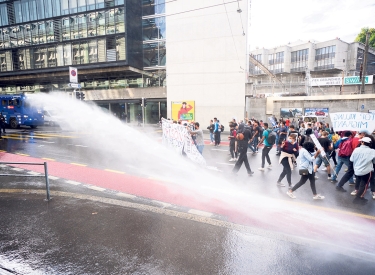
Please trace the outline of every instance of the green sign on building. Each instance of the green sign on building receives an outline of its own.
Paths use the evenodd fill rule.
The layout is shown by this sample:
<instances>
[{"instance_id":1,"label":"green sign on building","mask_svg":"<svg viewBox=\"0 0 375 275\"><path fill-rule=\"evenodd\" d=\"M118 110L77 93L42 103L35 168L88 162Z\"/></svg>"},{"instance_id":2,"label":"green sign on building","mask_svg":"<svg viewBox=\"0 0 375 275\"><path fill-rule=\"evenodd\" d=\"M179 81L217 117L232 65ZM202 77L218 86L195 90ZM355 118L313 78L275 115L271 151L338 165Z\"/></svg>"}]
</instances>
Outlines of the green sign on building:
<instances>
[{"instance_id":1,"label":"green sign on building","mask_svg":"<svg viewBox=\"0 0 375 275\"><path fill-rule=\"evenodd\" d=\"M345 77L344 80L344 85L361 85L362 83L362 82L359 77L360 76L352 76L350 77ZM372 84L373 82L373 76L371 75L365 77L365 84Z\"/></svg>"}]
</instances>

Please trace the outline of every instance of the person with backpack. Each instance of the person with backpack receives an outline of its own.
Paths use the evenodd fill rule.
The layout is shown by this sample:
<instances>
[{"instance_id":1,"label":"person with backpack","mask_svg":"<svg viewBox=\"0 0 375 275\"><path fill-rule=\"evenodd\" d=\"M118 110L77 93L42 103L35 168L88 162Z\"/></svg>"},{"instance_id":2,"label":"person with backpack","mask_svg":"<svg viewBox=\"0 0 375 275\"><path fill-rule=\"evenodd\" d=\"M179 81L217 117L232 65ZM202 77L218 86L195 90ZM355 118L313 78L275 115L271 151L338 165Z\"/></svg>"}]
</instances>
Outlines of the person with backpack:
<instances>
[{"instance_id":1,"label":"person with backpack","mask_svg":"<svg viewBox=\"0 0 375 275\"><path fill-rule=\"evenodd\" d=\"M220 127L220 123L215 116L214 121L214 131L215 145L213 146L220 146L220 139L221 139L220 135L221 131Z\"/></svg>"},{"instance_id":2,"label":"person with backpack","mask_svg":"<svg viewBox=\"0 0 375 275\"><path fill-rule=\"evenodd\" d=\"M258 152L258 140L260 131L261 131L257 121L254 121L252 127L252 137L249 142L249 148L253 151L253 155L256 155Z\"/></svg>"},{"instance_id":3,"label":"person with backpack","mask_svg":"<svg viewBox=\"0 0 375 275\"><path fill-rule=\"evenodd\" d=\"M237 174L237 173L244 162L244 164L246 169L249 177L255 173L251 170L248 160L247 155L248 143L250 139L250 132L248 129L244 128L244 124L240 124L238 128L239 135L238 133L237 135L238 149L239 156L232 171L233 174Z\"/></svg>"},{"instance_id":4,"label":"person with backpack","mask_svg":"<svg viewBox=\"0 0 375 275\"><path fill-rule=\"evenodd\" d=\"M257 147L259 147L259 145L263 143L264 145L263 149L262 150L262 161L261 168L257 168L261 171L264 171L265 161L267 159L268 164L267 168L270 169L272 168L271 161L269 155L269 153L275 143L276 139L276 134L272 129L268 129L268 123L264 123L264 130L262 136L262 138L259 143Z\"/></svg>"},{"instance_id":5,"label":"person with backpack","mask_svg":"<svg viewBox=\"0 0 375 275\"><path fill-rule=\"evenodd\" d=\"M352 132L348 131L344 132L344 137L343 137L336 142L334 146L335 149L339 149L338 154L338 162L336 167L335 172L332 176L331 182L336 184L338 173L339 173L341 169L343 164L345 164L348 168L349 166L350 157L353 151L352 144ZM350 180L350 182L354 183L353 176Z\"/></svg>"}]
</instances>

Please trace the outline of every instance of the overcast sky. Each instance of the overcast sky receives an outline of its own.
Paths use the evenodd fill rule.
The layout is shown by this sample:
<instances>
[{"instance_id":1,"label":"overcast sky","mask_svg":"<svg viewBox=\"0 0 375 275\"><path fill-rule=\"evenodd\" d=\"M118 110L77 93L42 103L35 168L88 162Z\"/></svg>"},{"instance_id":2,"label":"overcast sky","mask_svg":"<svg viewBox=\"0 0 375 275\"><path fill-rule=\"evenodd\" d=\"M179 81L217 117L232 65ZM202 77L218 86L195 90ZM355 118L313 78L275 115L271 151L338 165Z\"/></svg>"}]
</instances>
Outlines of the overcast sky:
<instances>
[{"instance_id":1,"label":"overcast sky","mask_svg":"<svg viewBox=\"0 0 375 275\"><path fill-rule=\"evenodd\" d=\"M252 51L257 47L271 48L299 40L308 41L308 40L325 41L338 37L345 42L353 42L362 27L371 27L375 28L375 0L251 0L251 28L249 34L250 47Z\"/></svg>"}]
</instances>

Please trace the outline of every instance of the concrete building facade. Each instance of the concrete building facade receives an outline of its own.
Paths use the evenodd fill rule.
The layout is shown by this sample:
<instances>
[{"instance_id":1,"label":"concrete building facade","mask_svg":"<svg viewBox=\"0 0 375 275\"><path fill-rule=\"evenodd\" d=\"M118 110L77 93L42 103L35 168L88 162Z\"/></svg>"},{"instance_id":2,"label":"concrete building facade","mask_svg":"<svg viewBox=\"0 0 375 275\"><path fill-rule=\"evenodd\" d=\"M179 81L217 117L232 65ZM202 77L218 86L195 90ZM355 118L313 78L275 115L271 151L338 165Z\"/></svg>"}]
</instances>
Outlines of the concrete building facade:
<instances>
[{"instance_id":1,"label":"concrete building facade","mask_svg":"<svg viewBox=\"0 0 375 275\"><path fill-rule=\"evenodd\" d=\"M182 2L176 1L166 2L166 9L171 16L167 18L167 49L168 53L167 64L167 78L168 84L167 103L170 107L172 102L178 102L190 100L195 101L195 120L207 124L214 116L226 123L234 117L242 118L244 114L246 73L247 55L246 57L247 9L248 1L233 1L226 4L213 0L191 0ZM171 110L168 108L168 116L171 117Z\"/></svg>"}]
</instances>

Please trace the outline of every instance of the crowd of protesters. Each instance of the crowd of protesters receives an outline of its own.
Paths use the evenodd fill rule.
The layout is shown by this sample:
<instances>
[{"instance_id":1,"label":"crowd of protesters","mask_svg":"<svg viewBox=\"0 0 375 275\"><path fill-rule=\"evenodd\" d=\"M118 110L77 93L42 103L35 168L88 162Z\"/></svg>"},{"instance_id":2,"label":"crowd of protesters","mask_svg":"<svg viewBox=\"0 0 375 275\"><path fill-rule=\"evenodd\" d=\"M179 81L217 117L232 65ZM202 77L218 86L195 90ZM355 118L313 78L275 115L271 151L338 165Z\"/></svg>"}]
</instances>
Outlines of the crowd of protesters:
<instances>
[{"instance_id":1,"label":"crowd of protesters","mask_svg":"<svg viewBox=\"0 0 375 275\"><path fill-rule=\"evenodd\" d=\"M268 163L267 169L273 168L269 155L273 148L276 148L276 154L283 169L276 183L280 187L287 186L281 181L286 177L288 185L287 195L292 198L296 198L294 192L309 180L314 199L321 200L325 197L317 193L315 183L317 170L323 165L323 170L327 172L327 179L336 185L336 191L347 192L343 185L347 182L356 189L350 193L354 197L353 204L366 204L368 200L364 197L368 188L371 187L371 196L375 200L375 138L365 130L357 132L348 131L334 132L328 123L322 122L306 122L301 119L296 120L282 119L278 120L273 116L269 123L254 118L237 122L234 117L229 124L229 152L232 157L228 160L235 163L232 173L236 175L243 163L249 176L254 174L249 164L247 154L248 149L252 150L252 155L257 155L260 147L262 150L260 171L265 171L265 163ZM203 154L204 142L202 128L198 122L184 123L180 121L173 121L173 123L182 124L187 128L199 152ZM224 130L224 125L216 117L207 125L210 135L210 145L220 146L221 140L221 134ZM297 166L301 177L297 184L293 185L291 179L292 172ZM319 151L313 141L315 137L320 144ZM344 172L340 171L345 163L346 168ZM338 178L339 172L343 173L339 182ZM334 165L331 165L331 158ZM299 159L299 165L296 164Z\"/></svg>"},{"instance_id":2,"label":"crowd of protesters","mask_svg":"<svg viewBox=\"0 0 375 275\"><path fill-rule=\"evenodd\" d=\"M322 122L306 122L301 119L283 119L277 120L274 116L270 124L254 118L237 123L235 117L229 124L229 149L231 157L229 161L236 162L232 172L236 174L244 162L249 177L254 173L251 169L247 157L247 149L251 150L253 155L258 155L258 149L262 148L260 171L265 171L265 163L268 163L267 169L272 169L272 164L269 155L272 149L276 147L276 154L283 169L276 183L280 187L286 186L282 181L286 176L288 187L287 196L295 198L294 192L309 180L314 200L324 199L324 196L317 193L315 183L317 170L323 165L323 170L327 172L327 179L336 185L336 191L346 192L343 186L347 182L356 188L351 194L354 198L353 203L364 204L368 201L365 197L367 189L371 187L371 197L375 199L375 138L365 131L354 132L350 131L334 132L328 123ZM218 147L221 142L216 140L218 127L214 126L218 120L214 119L208 128L212 137L210 142ZM292 172L297 166L301 177L298 183L293 185L291 179ZM337 178L344 163L347 168L339 182ZM321 146L319 151L313 140L314 136ZM299 159L299 165L296 164Z\"/></svg>"}]
</instances>

